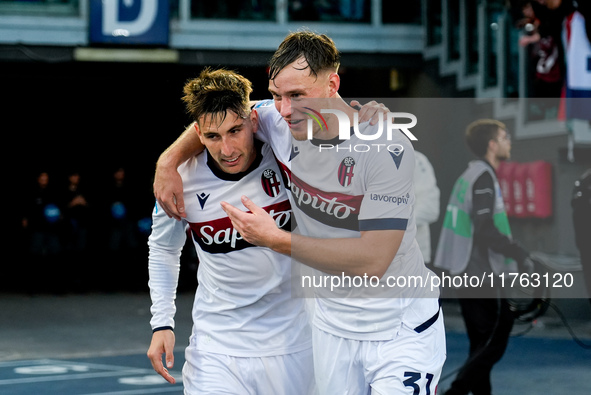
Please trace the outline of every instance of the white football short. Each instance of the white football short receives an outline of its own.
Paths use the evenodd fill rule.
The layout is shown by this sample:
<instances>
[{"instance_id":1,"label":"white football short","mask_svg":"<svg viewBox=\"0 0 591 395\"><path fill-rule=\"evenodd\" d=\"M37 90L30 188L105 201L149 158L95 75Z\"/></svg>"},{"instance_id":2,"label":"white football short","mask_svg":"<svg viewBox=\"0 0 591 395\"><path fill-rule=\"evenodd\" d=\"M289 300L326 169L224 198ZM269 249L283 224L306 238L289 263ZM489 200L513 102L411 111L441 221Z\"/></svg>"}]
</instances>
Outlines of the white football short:
<instances>
[{"instance_id":1,"label":"white football short","mask_svg":"<svg viewBox=\"0 0 591 395\"><path fill-rule=\"evenodd\" d=\"M395 339L384 341L362 341L343 338L325 332L317 328L313 329L314 366L318 393L324 395L435 395L437 386L446 356L446 343L442 312L440 311L436 320L426 329L420 332L403 324Z\"/></svg>"},{"instance_id":2,"label":"white football short","mask_svg":"<svg viewBox=\"0 0 591 395\"><path fill-rule=\"evenodd\" d=\"M186 361L183 367L182 374L185 395L303 395L310 395L315 394L312 350L308 349L300 352L276 356L262 357L235 357L226 355L200 351L188 347L185 352Z\"/></svg>"}]
</instances>

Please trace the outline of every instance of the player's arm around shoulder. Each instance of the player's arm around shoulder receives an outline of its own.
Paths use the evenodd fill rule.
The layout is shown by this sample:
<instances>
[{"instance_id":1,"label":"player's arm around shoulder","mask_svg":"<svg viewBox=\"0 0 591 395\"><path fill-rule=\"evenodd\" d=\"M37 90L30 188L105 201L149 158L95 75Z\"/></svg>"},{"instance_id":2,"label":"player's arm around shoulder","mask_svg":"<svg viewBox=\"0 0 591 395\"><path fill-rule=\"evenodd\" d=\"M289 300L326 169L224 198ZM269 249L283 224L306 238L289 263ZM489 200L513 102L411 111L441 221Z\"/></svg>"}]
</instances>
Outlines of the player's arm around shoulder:
<instances>
[{"instance_id":1,"label":"player's arm around shoulder","mask_svg":"<svg viewBox=\"0 0 591 395\"><path fill-rule=\"evenodd\" d=\"M194 122L186 128L186 129L176 141L162 153L157 162L153 185L154 195L161 207L169 217L172 217L178 220L186 216L185 211L183 193L183 186L181 178L177 170L178 166L188 159L202 152L205 148L201 142L196 132L197 124Z\"/></svg>"}]
</instances>

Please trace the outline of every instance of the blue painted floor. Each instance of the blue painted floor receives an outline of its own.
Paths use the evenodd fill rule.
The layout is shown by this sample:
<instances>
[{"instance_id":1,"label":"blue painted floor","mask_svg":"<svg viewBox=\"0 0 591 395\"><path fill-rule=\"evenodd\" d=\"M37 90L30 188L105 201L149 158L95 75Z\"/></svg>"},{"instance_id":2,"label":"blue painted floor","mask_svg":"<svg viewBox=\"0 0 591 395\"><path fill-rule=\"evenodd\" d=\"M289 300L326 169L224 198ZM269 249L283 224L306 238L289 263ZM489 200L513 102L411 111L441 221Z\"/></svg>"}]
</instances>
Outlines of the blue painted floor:
<instances>
[{"instance_id":1,"label":"blue painted floor","mask_svg":"<svg viewBox=\"0 0 591 395\"><path fill-rule=\"evenodd\" d=\"M49 359L14 361L0 363L0 394L7 395L37 395L42 394L83 395L102 395L165 394L178 395L183 393L181 375L182 359L177 361L178 366L171 370L171 374L177 379L177 385L171 385L154 372L145 354L111 357L77 359L71 360Z\"/></svg>"},{"instance_id":2,"label":"blue painted floor","mask_svg":"<svg viewBox=\"0 0 591 395\"><path fill-rule=\"evenodd\" d=\"M492 373L493 394L506 395L591 395L591 350L583 349L570 339L512 337L503 359L495 366ZM447 341L447 358L442 374L442 379L439 385L439 389L448 389L455 376L454 371L462 365L468 354L468 340L465 333L452 332L448 331L446 335Z\"/></svg>"},{"instance_id":3,"label":"blue painted floor","mask_svg":"<svg viewBox=\"0 0 591 395\"><path fill-rule=\"evenodd\" d=\"M177 385L169 385L154 372L144 353L124 356L70 359L46 359L0 362L0 395L28 395L51 394L78 395L182 394L181 371L183 362L182 353L176 352L176 366L172 370L173 375L177 380ZM512 338L504 358L495 366L492 377L494 394L507 395L565 395L591 395L591 351L580 348L573 341L565 339L523 338ZM439 388L447 388L453 379L453 371L461 366L467 353L468 343L465 333L447 332L447 348L448 356L441 378L449 377L440 382Z\"/></svg>"}]
</instances>

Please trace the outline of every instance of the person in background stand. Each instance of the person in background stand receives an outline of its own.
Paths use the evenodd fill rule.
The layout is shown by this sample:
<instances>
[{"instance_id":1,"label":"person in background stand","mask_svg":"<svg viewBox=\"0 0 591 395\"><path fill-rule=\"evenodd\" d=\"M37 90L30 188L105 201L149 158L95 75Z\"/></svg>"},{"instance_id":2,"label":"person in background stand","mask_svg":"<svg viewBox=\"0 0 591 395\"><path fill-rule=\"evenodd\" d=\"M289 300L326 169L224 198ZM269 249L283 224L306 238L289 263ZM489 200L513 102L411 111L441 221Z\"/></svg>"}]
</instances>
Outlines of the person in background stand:
<instances>
[{"instance_id":1,"label":"person in background stand","mask_svg":"<svg viewBox=\"0 0 591 395\"><path fill-rule=\"evenodd\" d=\"M38 174L36 185L30 195L29 202L25 205L22 221L22 227L28 233L29 245L29 269L22 275L26 275L31 279L25 283L29 283L30 291L36 292L45 289L53 282L48 278L53 272L50 268L56 263L58 255L62 252L62 245L60 241L60 235L62 227L62 210L59 204L59 199L50 183L50 177L47 171L43 171Z\"/></svg>"},{"instance_id":2,"label":"person in background stand","mask_svg":"<svg viewBox=\"0 0 591 395\"><path fill-rule=\"evenodd\" d=\"M64 208L64 219L65 223L64 236L64 245L66 252L65 258L62 263L55 268L59 272L58 276L62 284L60 289L65 290L75 287L81 289L83 272L85 265L82 264L86 259L83 254L87 251L88 241L88 229L90 218L90 210L87 192L81 185L81 175L77 170L73 170L68 173L68 184L61 194L62 204Z\"/></svg>"},{"instance_id":3,"label":"person in background stand","mask_svg":"<svg viewBox=\"0 0 591 395\"><path fill-rule=\"evenodd\" d=\"M519 38L519 46L526 47L531 44L532 69L533 75L532 90L528 96L542 98L559 98L563 88L565 75L564 48L562 40L562 23L567 14L572 12L573 5L571 1L553 0L543 2L534 0L535 1L519 1L524 18L518 22L518 26L524 26L527 33Z\"/></svg>"},{"instance_id":4,"label":"person in background stand","mask_svg":"<svg viewBox=\"0 0 591 395\"><path fill-rule=\"evenodd\" d=\"M469 148L478 159L470 162L468 168L455 183L447 208L434 262L435 267L449 271L451 275L473 275L488 279L484 274L510 272L533 272L533 263L528 252L512 239L510 227L496 174L500 162L510 158L511 140L504 123L491 119L481 119L470 124L466 130L465 140ZM490 376L493 367L502 357L507 346L514 319L507 300L489 284L480 288L457 288L457 292L470 343L469 357L459 372L446 395L490 395L492 390Z\"/></svg>"},{"instance_id":5,"label":"person in background stand","mask_svg":"<svg viewBox=\"0 0 591 395\"><path fill-rule=\"evenodd\" d=\"M102 271L106 277L101 280L101 287L114 288L136 289L145 286L144 278L138 278L139 265L143 263L141 259L136 259L139 246L138 235L136 230L137 212L139 194L134 193L134 189L130 184L130 180L125 168L121 166L117 166L112 169L112 177L110 183L105 189L105 196L102 211L106 229L105 234L106 253L108 257L106 261L110 269ZM115 270L123 275L114 280L110 275Z\"/></svg>"},{"instance_id":6,"label":"person in background stand","mask_svg":"<svg viewBox=\"0 0 591 395\"><path fill-rule=\"evenodd\" d=\"M88 223L89 217L89 206L86 191L80 187L80 182L81 178L80 173L76 171L71 171L68 177L68 185L63 194L65 213L65 217L69 227L67 235L67 249L76 252L82 252L87 246Z\"/></svg>"},{"instance_id":7,"label":"person in background stand","mask_svg":"<svg viewBox=\"0 0 591 395\"><path fill-rule=\"evenodd\" d=\"M116 252L127 249L133 249L137 246L138 242L135 235L133 219L135 218L131 209L133 200L132 191L126 178L126 172L124 167L117 167L113 173L112 181L110 186L107 190L107 202L111 226L110 226L108 247L110 251Z\"/></svg>"}]
</instances>

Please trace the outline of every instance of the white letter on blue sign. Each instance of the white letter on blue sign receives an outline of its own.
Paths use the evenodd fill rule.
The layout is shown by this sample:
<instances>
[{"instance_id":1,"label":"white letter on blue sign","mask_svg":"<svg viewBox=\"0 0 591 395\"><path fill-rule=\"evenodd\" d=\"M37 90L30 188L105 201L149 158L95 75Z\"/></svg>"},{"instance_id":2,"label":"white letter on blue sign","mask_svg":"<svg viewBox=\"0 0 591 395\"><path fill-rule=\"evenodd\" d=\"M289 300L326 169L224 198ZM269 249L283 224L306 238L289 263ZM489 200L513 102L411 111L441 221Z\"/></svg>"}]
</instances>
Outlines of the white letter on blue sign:
<instances>
[{"instance_id":1,"label":"white letter on blue sign","mask_svg":"<svg viewBox=\"0 0 591 395\"><path fill-rule=\"evenodd\" d=\"M103 19L102 31L104 35L127 36L138 36L148 31L152 26L156 19L158 8L158 0L134 0L137 1L141 1L140 10L137 19L130 21L119 21L119 0L103 0ZM125 6L130 7L133 5L133 0L123 0Z\"/></svg>"}]
</instances>

